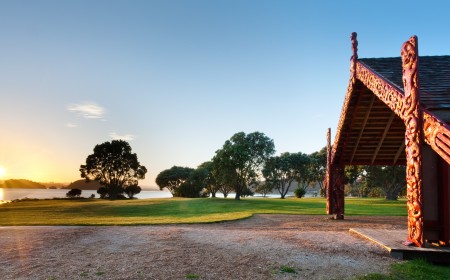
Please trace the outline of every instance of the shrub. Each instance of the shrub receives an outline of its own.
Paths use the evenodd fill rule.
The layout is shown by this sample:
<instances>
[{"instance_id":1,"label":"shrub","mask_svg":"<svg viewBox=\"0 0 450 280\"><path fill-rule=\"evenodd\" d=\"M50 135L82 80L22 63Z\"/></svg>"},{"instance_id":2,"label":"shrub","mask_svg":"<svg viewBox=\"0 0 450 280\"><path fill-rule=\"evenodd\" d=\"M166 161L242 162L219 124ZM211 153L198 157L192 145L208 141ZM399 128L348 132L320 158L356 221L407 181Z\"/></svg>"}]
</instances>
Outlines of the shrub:
<instances>
[{"instance_id":1,"label":"shrub","mask_svg":"<svg viewBox=\"0 0 450 280\"><path fill-rule=\"evenodd\" d=\"M297 198L301 198L306 194L306 190L302 188L299 188L299 187L295 189L294 192L294 193Z\"/></svg>"},{"instance_id":2,"label":"shrub","mask_svg":"<svg viewBox=\"0 0 450 280\"><path fill-rule=\"evenodd\" d=\"M71 198L80 197L80 196L82 192L82 190L75 188L76 189L72 189L66 193L66 197Z\"/></svg>"},{"instance_id":3,"label":"shrub","mask_svg":"<svg viewBox=\"0 0 450 280\"><path fill-rule=\"evenodd\" d=\"M254 196L255 193L249 188L247 187L245 188L244 188L241 194L241 198L242 197Z\"/></svg>"},{"instance_id":4,"label":"shrub","mask_svg":"<svg viewBox=\"0 0 450 280\"><path fill-rule=\"evenodd\" d=\"M368 193L368 197L373 198L381 198L386 196L386 195L383 189L379 187L375 187L377 188L372 188Z\"/></svg>"}]
</instances>

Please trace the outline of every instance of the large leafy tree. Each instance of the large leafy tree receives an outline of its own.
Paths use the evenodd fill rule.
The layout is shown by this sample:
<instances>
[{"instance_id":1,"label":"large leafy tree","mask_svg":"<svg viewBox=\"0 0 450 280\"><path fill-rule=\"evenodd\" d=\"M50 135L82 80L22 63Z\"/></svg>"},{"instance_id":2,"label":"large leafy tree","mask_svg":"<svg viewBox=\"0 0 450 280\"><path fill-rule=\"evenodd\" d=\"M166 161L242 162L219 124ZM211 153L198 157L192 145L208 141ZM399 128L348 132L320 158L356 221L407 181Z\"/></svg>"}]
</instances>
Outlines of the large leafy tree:
<instances>
[{"instance_id":1,"label":"large leafy tree","mask_svg":"<svg viewBox=\"0 0 450 280\"><path fill-rule=\"evenodd\" d=\"M397 200L400 193L406 186L406 170L405 166L383 166L373 165L371 166L363 166L364 174L368 187L371 188L380 187L385 193L386 199L391 200Z\"/></svg>"},{"instance_id":2,"label":"large leafy tree","mask_svg":"<svg viewBox=\"0 0 450 280\"><path fill-rule=\"evenodd\" d=\"M299 157L295 154L291 154L287 152L283 153L279 156L270 157L265 163L264 167L262 171L264 177L266 181L266 185L270 186L276 189L280 194L282 199L284 199L290 188L292 184L296 179L299 175L299 170L297 170L295 162Z\"/></svg>"},{"instance_id":3,"label":"large leafy tree","mask_svg":"<svg viewBox=\"0 0 450 280\"><path fill-rule=\"evenodd\" d=\"M180 186L182 184L188 180L191 174L194 169L187 167L173 166L172 168L164 170L158 174L155 181L158 186L159 186L160 190L166 188L170 191L173 196L176 196L176 192Z\"/></svg>"},{"instance_id":4,"label":"large leafy tree","mask_svg":"<svg viewBox=\"0 0 450 280\"><path fill-rule=\"evenodd\" d=\"M228 140L224 144L222 148L217 151L213 159L216 175L220 182L225 185L232 186L236 193L235 199L239 200L245 190L251 186L256 184L261 175L261 170L264 163L275 151L273 140L269 138L261 132L255 132L247 134L240 132L235 134Z\"/></svg>"},{"instance_id":5,"label":"large leafy tree","mask_svg":"<svg viewBox=\"0 0 450 280\"><path fill-rule=\"evenodd\" d=\"M113 140L110 142L106 142L95 146L94 153L88 156L86 160L86 164L80 166L81 177L86 179L86 183L92 180L98 181L105 188L109 198L112 199L116 199L118 195L124 193L124 187L138 184L138 179L144 179L147 172L147 170L145 166L140 165L136 153L132 153L132 150L128 142L121 140Z\"/></svg>"}]
</instances>

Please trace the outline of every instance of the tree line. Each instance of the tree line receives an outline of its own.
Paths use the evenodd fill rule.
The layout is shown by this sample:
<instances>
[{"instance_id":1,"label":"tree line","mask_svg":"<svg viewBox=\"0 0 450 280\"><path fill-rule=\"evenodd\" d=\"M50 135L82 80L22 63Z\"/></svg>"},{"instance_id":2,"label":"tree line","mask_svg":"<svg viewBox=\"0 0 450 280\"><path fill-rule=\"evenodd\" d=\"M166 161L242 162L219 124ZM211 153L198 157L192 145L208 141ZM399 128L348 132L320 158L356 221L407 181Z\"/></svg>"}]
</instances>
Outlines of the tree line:
<instances>
[{"instance_id":1,"label":"tree line","mask_svg":"<svg viewBox=\"0 0 450 280\"><path fill-rule=\"evenodd\" d=\"M309 155L300 152L296 153L283 153L279 156L274 156L275 148L273 140L260 132L248 133L240 132L235 134L223 144L222 148L216 151L212 159L201 164L196 168L174 166L159 173L156 179L157 184L161 190L167 188L173 196L188 197L214 196L218 193L222 193L226 198L231 192L235 192L235 199L239 200L242 196L252 195L255 191L264 195L276 190L283 199L296 181L299 189L305 193L307 186L318 183L324 194L323 183L326 170L326 152L325 148Z\"/></svg>"},{"instance_id":2,"label":"tree line","mask_svg":"<svg viewBox=\"0 0 450 280\"><path fill-rule=\"evenodd\" d=\"M253 195L255 191L264 195L276 190L283 200L295 183L297 187L294 192L297 197L301 197L306 193L306 189L313 185L318 185L322 196L326 194L323 182L326 174L326 147L309 155L301 152L293 153L285 152L276 157L274 141L261 132L246 133L238 132L223 144L222 148L218 149L212 159L201 164L196 168L174 166L159 173L156 178L156 183L161 190L167 188L174 197L203 197L210 196L215 197L217 193L222 193L225 198L234 191L236 200L249 195ZM131 147L125 140L115 140L95 146L94 153L88 156L85 164L80 166L81 177L87 181L96 180L103 186L97 191L101 198L115 199L124 197L124 193L131 198L142 190L138 185L138 180L144 179L147 172L146 166L140 165L136 154L131 152ZM388 199L396 199L406 187L404 166L346 166L345 174L347 182L345 190L347 195L358 196L384 196Z\"/></svg>"},{"instance_id":3,"label":"tree line","mask_svg":"<svg viewBox=\"0 0 450 280\"><path fill-rule=\"evenodd\" d=\"M235 191L235 199L239 200L243 196L251 195L256 191L264 196L273 191L279 192L281 198L284 199L295 183L297 187L294 192L297 197L301 197L305 194L308 187L319 186L321 196L325 197L326 193L324 182L326 174L326 147L311 154L306 154L301 152L293 153L286 152L274 157L275 150L273 140L258 131L248 134L239 131L226 141L221 149L217 150L213 158L201 164L196 168L174 166L159 173L156 179L157 184L161 190L167 188L173 196L184 197L195 197L210 196L215 197L217 193L222 193L225 198L230 193ZM346 182L345 191L346 196L369 197L384 197L391 200L397 199L406 189L406 171L405 166L346 166L345 171Z\"/></svg>"}]
</instances>

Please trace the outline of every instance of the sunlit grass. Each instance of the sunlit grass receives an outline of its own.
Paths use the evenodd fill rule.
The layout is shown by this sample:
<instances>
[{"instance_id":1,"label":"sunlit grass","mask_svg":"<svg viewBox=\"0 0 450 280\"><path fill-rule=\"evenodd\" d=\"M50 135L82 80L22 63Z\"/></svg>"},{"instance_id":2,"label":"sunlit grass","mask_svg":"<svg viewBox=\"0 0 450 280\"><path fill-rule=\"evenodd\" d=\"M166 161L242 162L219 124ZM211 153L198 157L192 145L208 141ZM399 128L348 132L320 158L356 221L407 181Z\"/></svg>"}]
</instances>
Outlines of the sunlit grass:
<instances>
[{"instance_id":1,"label":"sunlit grass","mask_svg":"<svg viewBox=\"0 0 450 280\"><path fill-rule=\"evenodd\" d=\"M114 201L97 199L61 200L41 200L14 202L0 205L0 226L23 225L140 225L190 223L208 223L248 218L255 214L302 214L321 215L325 214L326 200L322 198L304 198L300 199L292 198L282 200L269 198L261 199L249 198L238 201L231 199L216 198L202 199L172 198L162 199L153 199L118 200ZM346 199L346 215L375 215L406 216L406 210L405 201L386 201L382 199Z\"/></svg>"},{"instance_id":2,"label":"sunlit grass","mask_svg":"<svg viewBox=\"0 0 450 280\"><path fill-rule=\"evenodd\" d=\"M408 261L394 264L391 266L390 273L386 275L384 274L370 274L362 276L355 277L354 279L359 280L400 280L406 279L411 280L425 280L429 279L438 280L443 280L450 279L450 266L438 265L434 265L423 260L411 260L413 261Z\"/></svg>"}]
</instances>

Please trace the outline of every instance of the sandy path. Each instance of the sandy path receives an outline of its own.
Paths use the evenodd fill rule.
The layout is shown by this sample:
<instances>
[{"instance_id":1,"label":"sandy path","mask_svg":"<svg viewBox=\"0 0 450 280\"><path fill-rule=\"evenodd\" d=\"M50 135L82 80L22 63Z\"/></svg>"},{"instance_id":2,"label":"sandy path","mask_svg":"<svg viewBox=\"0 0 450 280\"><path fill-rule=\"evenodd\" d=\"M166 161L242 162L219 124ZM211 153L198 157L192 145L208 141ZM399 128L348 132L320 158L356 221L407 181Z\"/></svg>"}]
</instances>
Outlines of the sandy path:
<instances>
[{"instance_id":1,"label":"sandy path","mask_svg":"<svg viewBox=\"0 0 450 280\"><path fill-rule=\"evenodd\" d=\"M189 275L205 279L344 279L352 276L375 272L386 272L391 263L396 262L380 247L349 233L348 229L352 227L365 228L406 229L406 217L348 217L343 221L330 221L326 216L290 215L256 215L251 219L213 224L197 225L184 225L117 227L0 227L0 279L185 279ZM297 274L283 273L279 271L281 266L288 266L296 269Z\"/></svg>"}]
</instances>

